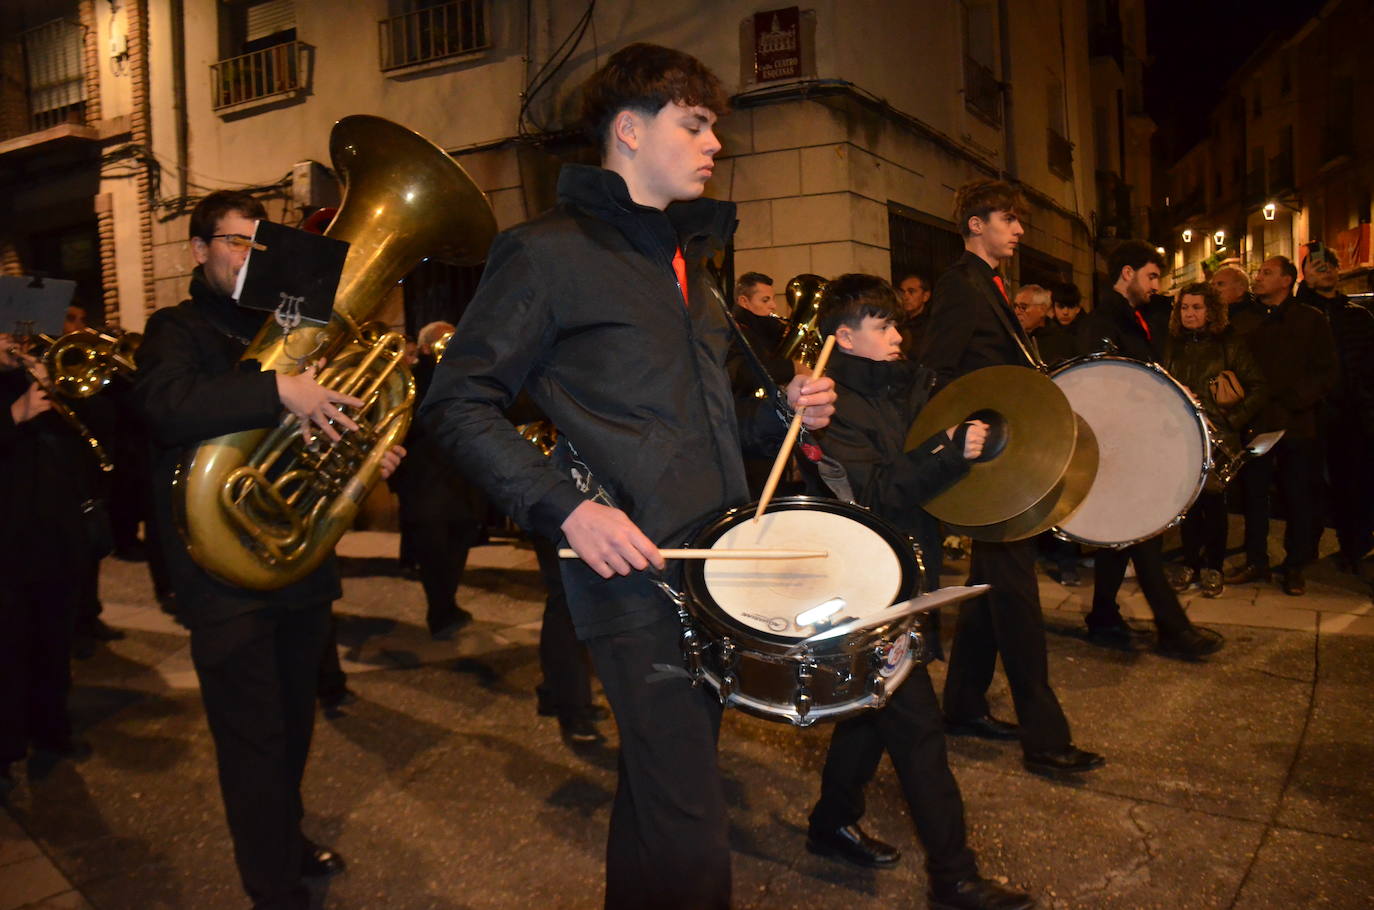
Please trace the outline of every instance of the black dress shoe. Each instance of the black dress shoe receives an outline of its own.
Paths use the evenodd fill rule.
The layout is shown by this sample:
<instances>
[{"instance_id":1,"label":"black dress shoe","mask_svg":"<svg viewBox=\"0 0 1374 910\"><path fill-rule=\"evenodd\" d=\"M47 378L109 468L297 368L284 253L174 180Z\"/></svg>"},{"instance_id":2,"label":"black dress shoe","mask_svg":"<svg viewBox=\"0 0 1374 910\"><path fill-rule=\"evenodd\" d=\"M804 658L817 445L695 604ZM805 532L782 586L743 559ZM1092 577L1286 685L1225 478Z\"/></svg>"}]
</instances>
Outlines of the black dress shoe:
<instances>
[{"instance_id":1,"label":"black dress shoe","mask_svg":"<svg viewBox=\"0 0 1374 910\"><path fill-rule=\"evenodd\" d=\"M951 735L975 736L980 738L994 740L1016 740L1020 734L1019 725L1000 720L988 714L983 716L960 721L955 721L946 717L945 726L946 732Z\"/></svg>"},{"instance_id":2,"label":"black dress shoe","mask_svg":"<svg viewBox=\"0 0 1374 910\"><path fill-rule=\"evenodd\" d=\"M932 910L1026 910L1036 905L1031 895L1015 891L978 875L955 883L942 885L934 884L929 895L929 904Z\"/></svg>"},{"instance_id":3,"label":"black dress shoe","mask_svg":"<svg viewBox=\"0 0 1374 910\"><path fill-rule=\"evenodd\" d=\"M345 870L346 864L342 856L331 849L306 840L302 854L301 869L301 876L307 878L316 878L334 875Z\"/></svg>"},{"instance_id":4,"label":"black dress shoe","mask_svg":"<svg viewBox=\"0 0 1374 910\"><path fill-rule=\"evenodd\" d=\"M593 745L605 742L605 737L595 725L590 709L566 711L559 714L559 720L560 730L563 738L573 745Z\"/></svg>"},{"instance_id":5,"label":"black dress shoe","mask_svg":"<svg viewBox=\"0 0 1374 910\"><path fill-rule=\"evenodd\" d=\"M808 850L817 855L841 859L858 866L869 868L885 868L893 865L900 859L900 852L893 846L867 836L857 824L853 824L834 829L809 828L806 844Z\"/></svg>"},{"instance_id":6,"label":"black dress shoe","mask_svg":"<svg viewBox=\"0 0 1374 910\"><path fill-rule=\"evenodd\" d=\"M1082 773L1105 765L1105 759L1102 755L1082 750L1070 744L1065 749L1025 753L1024 762L1027 769L1036 773L1054 775L1064 773Z\"/></svg>"},{"instance_id":7,"label":"black dress shoe","mask_svg":"<svg viewBox=\"0 0 1374 910\"><path fill-rule=\"evenodd\" d=\"M34 752L37 757L50 760L66 760L78 763L84 761L93 755L93 748L88 741L68 737L54 742L34 742Z\"/></svg>"},{"instance_id":8,"label":"black dress shoe","mask_svg":"<svg viewBox=\"0 0 1374 910\"><path fill-rule=\"evenodd\" d=\"M1300 596L1305 594L1305 580L1303 571L1299 568L1288 568L1283 573L1282 590L1290 596Z\"/></svg>"},{"instance_id":9,"label":"black dress shoe","mask_svg":"<svg viewBox=\"0 0 1374 910\"><path fill-rule=\"evenodd\" d=\"M85 626L79 634L84 634L98 641L107 642L125 639L125 631L110 626L98 617Z\"/></svg>"},{"instance_id":10,"label":"black dress shoe","mask_svg":"<svg viewBox=\"0 0 1374 910\"><path fill-rule=\"evenodd\" d=\"M1117 622L1098 626L1088 625L1087 641L1100 647L1129 651L1134 648L1134 637L1132 628L1122 619Z\"/></svg>"},{"instance_id":11,"label":"black dress shoe","mask_svg":"<svg viewBox=\"0 0 1374 910\"><path fill-rule=\"evenodd\" d=\"M1270 577L1270 572L1268 568L1258 566L1251 563L1246 563L1234 571L1224 575L1224 584L1244 584L1256 581L1268 581Z\"/></svg>"},{"instance_id":12,"label":"black dress shoe","mask_svg":"<svg viewBox=\"0 0 1374 910\"><path fill-rule=\"evenodd\" d=\"M455 606L454 612L430 627L430 633L432 640L443 641L451 640L457 632L472 622L474 617L470 612L463 608Z\"/></svg>"},{"instance_id":13,"label":"black dress shoe","mask_svg":"<svg viewBox=\"0 0 1374 910\"><path fill-rule=\"evenodd\" d=\"M1191 626L1178 633L1170 636L1160 635L1157 649L1161 655L1187 660L1196 660L1220 650L1225 642L1221 634L1209 628L1198 626Z\"/></svg>"}]
</instances>

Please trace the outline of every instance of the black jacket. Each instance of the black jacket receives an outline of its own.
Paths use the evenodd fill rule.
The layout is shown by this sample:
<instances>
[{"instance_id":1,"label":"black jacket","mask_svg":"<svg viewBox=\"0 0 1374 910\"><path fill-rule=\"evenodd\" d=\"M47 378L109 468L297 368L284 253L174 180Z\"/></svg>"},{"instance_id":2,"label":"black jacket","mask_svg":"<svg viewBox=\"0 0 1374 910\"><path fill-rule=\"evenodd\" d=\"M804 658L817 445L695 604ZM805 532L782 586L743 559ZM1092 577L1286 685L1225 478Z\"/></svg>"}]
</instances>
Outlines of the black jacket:
<instances>
[{"instance_id":1,"label":"black jacket","mask_svg":"<svg viewBox=\"0 0 1374 910\"><path fill-rule=\"evenodd\" d=\"M787 333L786 323L782 319L769 316L759 316L737 305L731 310L744 336L773 382L784 388L795 374L795 368L791 360L776 353ZM733 339L727 361L727 365L737 397L750 397L763 384L752 362L739 344L737 339Z\"/></svg>"},{"instance_id":2,"label":"black jacket","mask_svg":"<svg viewBox=\"0 0 1374 910\"><path fill-rule=\"evenodd\" d=\"M1323 401L1336 389L1338 381L1338 359L1330 326L1325 316L1314 308L1291 297L1278 305L1268 309L1259 325L1248 337L1249 345L1270 387L1269 403L1251 425L1258 432L1282 429L1292 438L1315 439L1318 429L1318 418Z\"/></svg>"},{"instance_id":3,"label":"black jacket","mask_svg":"<svg viewBox=\"0 0 1374 910\"><path fill-rule=\"evenodd\" d=\"M1081 316L1074 322L1067 326L1061 324L1052 317L1032 334L1038 354L1044 363L1052 367L1074 358L1079 355L1079 345L1077 325L1082 320Z\"/></svg>"},{"instance_id":4,"label":"black jacket","mask_svg":"<svg viewBox=\"0 0 1374 910\"><path fill-rule=\"evenodd\" d=\"M1149 363L1162 360L1161 354L1168 341L1153 326L1149 334L1137 316L1136 311L1125 298L1114 290L1107 290L1092 311L1077 320L1080 354L1100 353L1114 347L1115 353Z\"/></svg>"},{"instance_id":5,"label":"black jacket","mask_svg":"<svg viewBox=\"0 0 1374 910\"><path fill-rule=\"evenodd\" d=\"M559 205L551 212L497 236L480 285L440 365L419 414L445 453L515 521L555 541L562 537L561 524L595 490L581 490L572 472L574 457L658 545L681 545L699 523L749 499L740 449L779 440L786 428L775 414L759 409L757 421L737 421L725 359L732 335L725 314L705 288L704 260L727 242L735 222L733 204L704 199L670 206L667 212L634 204L620 175L599 168L569 164L559 176ZM583 638L651 624L673 608L646 572L604 581L579 560L565 560L562 567L575 624ZM560 445L550 461L517 434L503 414L522 387L561 432ZM687 260L690 306L685 306L670 262L679 243Z\"/></svg>"},{"instance_id":6,"label":"black jacket","mask_svg":"<svg viewBox=\"0 0 1374 910\"><path fill-rule=\"evenodd\" d=\"M857 502L921 540L926 542L937 523L921 505L969 472L961 448L940 431L908 454L904 448L907 431L927 401L932 373L907 360L877 362L836 350L827 368L837 387L836 409L827 428L821 434L825 452L845 466ZM932 558L927 565L928 572L937 571L937 564Z\"/></svg>"},{"instance_id":7,"label":"black jacket","mask_svg":"<svg viewBox=\"0 0 1374 910\"><path fill-rule=\"evenodd\" d=\"M1183 331L1180 335L1170 336L1165 367L1169 374L1192 391L1199 399L1215 429L1224 435L1222 441L1231 451L1237 451L1246 427L1267 404L1269 393L1268 385L1247 344L1228 328L1220 335L1205 332ZM1244 391L1243 399L1228 410L1220 407L1211 391L1210 382L1225 369L1235 373Z\"/></svg>"},{"instance_id":8,"label":"black jacket","mask_svg":"<svg viewBox=\"0 0 1374 910\"><path fill-rule=\"evenodd\" d=\"M977 255L967 251L938 280L929 306L930 316L918 362L936 373L937 389L976 369L996 365L1016 365L1033 366L1024 352L1029 343L1010 306L993 281L994 271Z\"/></svg>"},{"instance_id":9,"label":"black jacket","mask_svg":"<svg viewBox=\"0 0 1374 910\"><path fill-rule=\"evenodd\" d=\"M191 298L174 307L159 310L149 318L138 354L138 366L132 398L151 435L153 452L153 521L157 523L171 585L177 597L179 618L189 626L208 625L271 605L303 607L337 599L341 594L337 564L332 554L317 570L298 582L273 591L255 591L232 586L204 571L187 553L175 517L173 479L182 460L199 442L233 432L275 426L282 412L274 371L262 371L256 361L240 361L248 342L262 325L264 315L238 307L232 300L215 294L202 280L198 269L191 281Z\"/></svg>"},{"instance_id":10,"label":"black jacket","mask_svg":"<svg viewBox=\"0 0 1374 910\"><path fill-rule=\"evenodd\" d=\"M1306 288L1298 299L1327 315L1338 355L1340 381L1328 399L1328 420L1356 419L1365 433L1374 436L1374 314L1364 307L1354 303L1343 293L1328 299Z\"/></svg>"}]
</instances>

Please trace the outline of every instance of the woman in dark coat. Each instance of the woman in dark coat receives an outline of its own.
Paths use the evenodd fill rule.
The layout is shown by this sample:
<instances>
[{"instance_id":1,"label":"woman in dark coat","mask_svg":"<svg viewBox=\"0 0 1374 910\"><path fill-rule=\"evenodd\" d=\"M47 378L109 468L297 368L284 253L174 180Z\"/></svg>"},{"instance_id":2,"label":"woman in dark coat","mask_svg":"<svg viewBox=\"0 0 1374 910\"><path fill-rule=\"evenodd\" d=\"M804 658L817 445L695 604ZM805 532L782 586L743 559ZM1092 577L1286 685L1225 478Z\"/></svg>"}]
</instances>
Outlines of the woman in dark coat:
<instances>
[{"instance_id":1,"label":"woman in dark coat","mask_svg":"<svg viewBox=\"0 0 1374 910\"><path fill-rule=\"evenodd\" d=\"M1200 282L1187 285L1176 295L1169 323L1169 351L1165 368L1179 382L1187 387L1200 405L1212 431L1214 465L1240 453L1246 426L1264 406L1268 393L1265 380L1247 346L1229 328L1227 310L1209 284ZM1177 584L1184 587L1197 581L1206 597L1217 597L1223 590L1221 571L1226 546L1227 520L1224 490L1214 471L1201 494L1188 512L1181 527L1186 571ZM1237 401L1230 402L1223 389L1227 377L1218 378L1224 371L1233 373L1244 395Z\"/></svg>"}]
</instances>

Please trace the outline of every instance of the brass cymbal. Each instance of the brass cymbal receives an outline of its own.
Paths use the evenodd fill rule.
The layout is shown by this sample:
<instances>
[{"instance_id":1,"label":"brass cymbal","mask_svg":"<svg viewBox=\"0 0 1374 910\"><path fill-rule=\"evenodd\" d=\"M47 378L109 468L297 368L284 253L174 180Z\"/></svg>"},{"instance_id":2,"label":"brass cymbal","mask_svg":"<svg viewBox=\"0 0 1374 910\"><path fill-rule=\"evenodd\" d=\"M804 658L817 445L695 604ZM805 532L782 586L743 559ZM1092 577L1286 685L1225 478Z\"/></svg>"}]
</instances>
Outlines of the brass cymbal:
<instances>
[{"instance_id":1,"label":"brass cymbal","mask_svg":"<svg viewBox=\"0 0 1374 910\"><path fill-rule=\"evenodd\" d=\"M907 434L905 446L908 452L935 433L975 417L989 423L991 430L983 455L971 465L970 474L926 503L924 509L941 520L966 529L1008 522L1030 511L1024 520L1039 525L1038 512L1054 513L1061 497L1050 495L1063 484L1079 438L1079 423L1065 395L1047 375L1019 366L994 366L977 370L949 384L924 407ZM1096 448L1094 443L1090 480L1096 469ZM1017 539L998 535L992 540Z\"/></svg>"},{"instance_id":2,"label":"brass cymbal","mask_svg":"<svg viewBox=\"0 0 1374 910\"><path fill-rule=\"evenodd\" d=\"M980 526L966 526L946 523L952 531L980 540L1006 542L1033 537L1058 525L1069 518L1084 501L1096 475L1099 453L1095 437L1089 425L1076 414L1078 437L1074 453L1061 481L1041 500L1025 511L1004 521Z\"/></svg>"}]
</instances>

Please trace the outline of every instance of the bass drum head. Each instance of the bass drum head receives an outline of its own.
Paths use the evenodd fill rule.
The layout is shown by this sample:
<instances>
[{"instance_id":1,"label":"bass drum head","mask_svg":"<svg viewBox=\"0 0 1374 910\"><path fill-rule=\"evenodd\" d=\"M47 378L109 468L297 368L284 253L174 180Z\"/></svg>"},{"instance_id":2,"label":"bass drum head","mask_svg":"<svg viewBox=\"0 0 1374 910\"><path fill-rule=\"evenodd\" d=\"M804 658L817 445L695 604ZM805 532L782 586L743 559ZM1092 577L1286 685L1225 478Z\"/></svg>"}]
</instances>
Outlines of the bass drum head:
<instances>
[{"instance_id":1,"label":"bass drum head","mask_svg":"<svg viewBox=\"0 0 1374 910\"><path fill-rule=\"evenodd\" d=\"M1089 545L1114 547L1128 545L1154 536L1174 524L1196 499L1205 479L1210 450L1206 427L1197 409L1177 383L1158 367L1122 357L1099 356L1071 362L1055 371L1052 378L1068 398L1074 411L1089 425L1097 440L1099 453L1097 473L1087 496L1076 510L1057 527L1062 534Z\"/></svg>"},{"instance_id":2,"label":"bass drum head","mask_svg":"<svg viewBox=\"0 0 1374 910\"><path fill-rule=\"evenodd\" d=\"M693 542L694 547L721 549L761 548L823 550L827 557L779 560L690 560L685 569L685 582L693 612L715 620L718 626L756 641L787 647L819 630L814 624L798 625L798 615L838 597L844 603L832 617L864 617L920 593L920 571L909 537L862 508L834 500L800 496L774 499L759 522L753 522L754 505L730 511L706 527Z\"/></svg>"}]
</instances>

